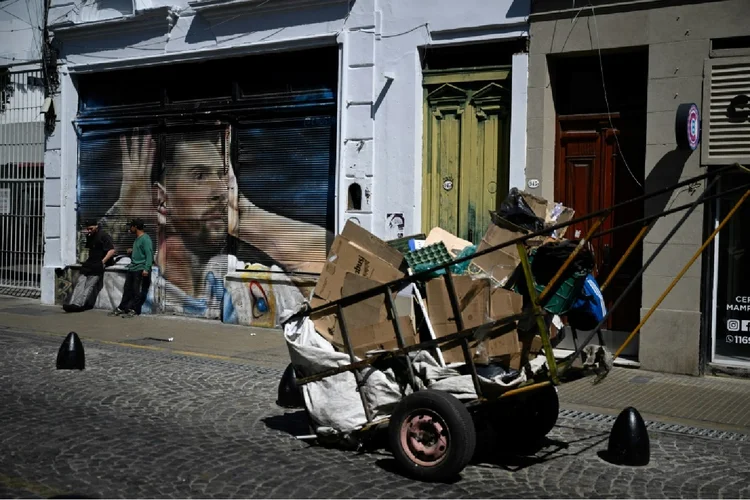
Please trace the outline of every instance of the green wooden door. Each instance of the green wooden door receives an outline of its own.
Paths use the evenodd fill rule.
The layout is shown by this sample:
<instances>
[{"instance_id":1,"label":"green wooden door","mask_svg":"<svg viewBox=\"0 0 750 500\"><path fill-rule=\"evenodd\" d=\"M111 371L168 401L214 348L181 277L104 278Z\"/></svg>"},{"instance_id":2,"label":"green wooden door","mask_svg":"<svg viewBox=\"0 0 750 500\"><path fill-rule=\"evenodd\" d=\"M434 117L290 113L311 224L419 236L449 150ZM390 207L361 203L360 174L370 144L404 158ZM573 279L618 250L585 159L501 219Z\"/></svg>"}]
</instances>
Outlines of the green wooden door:
<instances>
[{"instance_id":1,"label":"green wooden door","mask_svg":"<svg viewBox=\"0 0 750 500\"><path fill-rule=\"evenodd\" d=\"M425 120L423 198L423 230L427 232L437 226L476 244L481 240L490 221L489 212L495 209L508 190L509 166L510 107L509 70L480 70L425 75Z\"/></svg>"}]
</instances>

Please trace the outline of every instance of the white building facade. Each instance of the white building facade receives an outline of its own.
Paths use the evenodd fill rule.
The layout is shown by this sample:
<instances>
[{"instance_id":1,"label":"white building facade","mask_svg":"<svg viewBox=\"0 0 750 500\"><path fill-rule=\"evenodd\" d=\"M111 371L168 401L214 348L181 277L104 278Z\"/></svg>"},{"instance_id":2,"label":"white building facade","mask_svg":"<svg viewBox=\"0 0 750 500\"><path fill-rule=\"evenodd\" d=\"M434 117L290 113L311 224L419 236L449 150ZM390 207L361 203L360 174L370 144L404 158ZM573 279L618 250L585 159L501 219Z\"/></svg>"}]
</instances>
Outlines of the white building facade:
<instances>
[{"instance_id":1,"label":"white building facade","mask_svg":"<svg viewBox=\"0 0 750 500\"><path fill-rule=\"evenodd\" d=\"M45 132L45 114L44 110L45 88L49 83L41 63L43 51L45 4L42 0L2 0L0 4L0 294L39 297L44 244L43 229L43 199Z\"/></svg>"},{"instance_id":2,"label":"white building facade","mask_svg":"<svg viewBox=\"0 0 750 500\"><path fill-rule=\"evenodd\" d=\"M64 302L85 253L79 231L84 219L101 219L123 254L131 241L124 228L129 219L142 218L158 252L145 312L194 315L242 324L274 327L287 299L309 294L333 238L350 219L386 240L427 232L437 224L475 242L481 238L489 212L511 187L525 185L528 0L410 2L399 0L102 0L94 3L80 0L53 0L48 23L60 53L60 93L53 98L58 121L46 147L45 257L42 275L42 302ZM119 264L108 270L96 307L113 308L119 301L123 276Z\"/></svg>"}]
</instances>

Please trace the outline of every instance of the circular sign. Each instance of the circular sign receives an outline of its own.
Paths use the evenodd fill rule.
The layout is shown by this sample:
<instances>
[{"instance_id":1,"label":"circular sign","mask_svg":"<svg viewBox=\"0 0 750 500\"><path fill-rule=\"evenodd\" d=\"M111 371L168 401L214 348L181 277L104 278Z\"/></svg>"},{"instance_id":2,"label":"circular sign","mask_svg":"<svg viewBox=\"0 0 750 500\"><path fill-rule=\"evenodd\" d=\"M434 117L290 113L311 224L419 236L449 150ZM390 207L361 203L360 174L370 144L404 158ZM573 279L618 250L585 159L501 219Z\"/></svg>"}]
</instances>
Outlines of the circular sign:
<instances>
[{"instance_id":1,"label":"circular sign","mask_svg":"<svg viewBox=\"0 0 750 500\"><path fill-rule=\"evenodd\" d=\"M540 181L537 179L529 179L527 183L527 186L532 189L538 188L540 184Z\"/></svg>"},{"instance_id":2,"label":"circular sign","mask_svg":"<svg viewBox=\"0 0 750 500\"><path fill-rule=\"evenodd\" d=\"M700 113L696 104L692 103L682 104L678 107L677 112L675 128L677 144L682 149L687 149L694 151L700 142L701 138L701 122Z\"/></svg>"}]
</instances>

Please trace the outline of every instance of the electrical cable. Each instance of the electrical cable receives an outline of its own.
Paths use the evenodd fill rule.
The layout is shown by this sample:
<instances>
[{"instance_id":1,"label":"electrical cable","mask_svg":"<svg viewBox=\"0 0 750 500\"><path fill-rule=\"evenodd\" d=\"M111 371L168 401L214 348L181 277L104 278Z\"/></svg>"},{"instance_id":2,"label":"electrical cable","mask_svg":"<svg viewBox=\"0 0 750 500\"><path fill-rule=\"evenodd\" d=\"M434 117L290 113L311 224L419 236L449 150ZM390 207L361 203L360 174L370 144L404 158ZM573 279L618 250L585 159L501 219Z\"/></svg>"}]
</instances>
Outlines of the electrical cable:
<instances>
[{"instance_id":1,"label":"electrical cable","mask_svg":"<svg viewBox=\"0 0 750 500\"><path fill-rule=\"evenodd\" d=\"M598 30L598 26L594 7L591 3L587 6L591 8L597 40L597 51L604 98L607 110L607 114L610 125L614 131L615 127L611 115L611 111L606 88L603 65L603 60L601 52L601 43ZM631 169L623 153L620 143L618 135L615 131L614 136L618 151L618 153L630 175L639 187L643 190L643 184L640 182Z\"/></svg>"}]
</instances>

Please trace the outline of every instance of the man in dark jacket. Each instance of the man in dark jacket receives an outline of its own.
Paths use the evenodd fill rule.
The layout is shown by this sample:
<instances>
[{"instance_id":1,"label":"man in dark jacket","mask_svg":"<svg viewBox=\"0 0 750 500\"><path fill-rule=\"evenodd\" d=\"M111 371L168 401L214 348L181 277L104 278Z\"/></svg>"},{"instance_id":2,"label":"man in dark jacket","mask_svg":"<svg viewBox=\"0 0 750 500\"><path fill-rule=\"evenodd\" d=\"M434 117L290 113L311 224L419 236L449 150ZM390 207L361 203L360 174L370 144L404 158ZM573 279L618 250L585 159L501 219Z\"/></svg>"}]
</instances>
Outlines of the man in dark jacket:
<instances>
[{"instance_id":1,"label":"man in dark jacket","mask_svg":"<svg viewBox=\"0 0 750 500\"><path fill-rule=\"evenodd\" d=\"M114 261L115 250L112 238L101 229L97 221L93 220L85 220L86 246L88 253L88 257L82 265L81 270L69 303L63 305L63 309L68 312L78 312L93 308L98 294L102 286L105 266L111 265Z\"/></svg>"}]
</instances>

